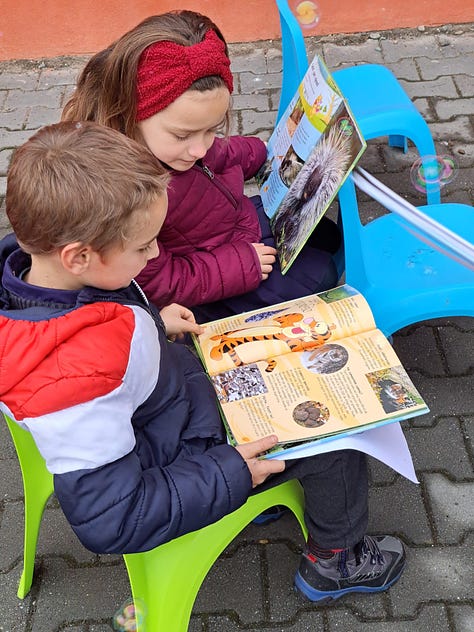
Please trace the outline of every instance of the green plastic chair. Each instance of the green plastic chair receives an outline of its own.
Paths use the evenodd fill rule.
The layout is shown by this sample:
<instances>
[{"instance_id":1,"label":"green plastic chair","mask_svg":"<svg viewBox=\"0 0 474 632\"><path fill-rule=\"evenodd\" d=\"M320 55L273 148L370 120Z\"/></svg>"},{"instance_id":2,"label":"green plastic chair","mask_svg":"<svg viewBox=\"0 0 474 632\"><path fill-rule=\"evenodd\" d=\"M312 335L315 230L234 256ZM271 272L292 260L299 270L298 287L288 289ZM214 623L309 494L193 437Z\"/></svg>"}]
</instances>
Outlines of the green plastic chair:
<instances>
[{"instance_id":1,"label":"green plastic chair","mask_svg":"<svg viewBox=\"0 0 474 632\"><path fill-rule=\"evenodd\" d=\"M243 506L215 523L197 531L187 534L147 552L123 555L129 578L133 600L142 616L137 618L137 632L155 632L160 631L187 632L193 605L204 578L218 557L237 535L258 515L270 507L280 504L288 507L296 517L306 539L307 531L304 521L304 494L299 481L292 480L250 497ZM53 478L46 468L45 462L38 450L30 433L24 430L15 422L5 415L6 422L11 433L19 460L23 479L25 506L25 519L23 569L17 594L21 600L28 594L32 584L36 549L41 519L47 501L53 492Z\"/></svg>"}]
</instances>

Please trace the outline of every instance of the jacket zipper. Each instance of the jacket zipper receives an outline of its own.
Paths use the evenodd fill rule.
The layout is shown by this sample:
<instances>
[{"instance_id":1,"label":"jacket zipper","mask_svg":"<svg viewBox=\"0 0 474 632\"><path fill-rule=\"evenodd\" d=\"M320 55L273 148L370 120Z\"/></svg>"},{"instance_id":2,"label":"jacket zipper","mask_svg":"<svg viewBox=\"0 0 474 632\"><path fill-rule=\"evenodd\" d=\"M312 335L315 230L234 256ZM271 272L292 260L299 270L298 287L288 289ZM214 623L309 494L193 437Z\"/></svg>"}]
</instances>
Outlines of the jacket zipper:
<instances>
[{"instance_id":1,"label":"jacket zipper","mask_svg":"<svg viewBox=\"0 0 474 632\"><path fill-rule=\"evenodd\" d=\"M204 174L219 190L222 194L224 194L236 210L238 208L238 204L235 198L227 187L221 183L218 179L215 178L215 175L210 168L206 165L201 166L196 164L192 168L198 170Z\"/></svg>"},{"instance_id":2,"label":"jacket zipper","mask_svg":"<svg viewBox=\"0 0 474 632\"><path fill-rule=\"evenodd\" d=\"M141 300L124 297L117 297L111 301L125 305L136 305L146 310L154 320L155 324L160 327L166 337L166 328L157 308L153 311L145 294L139 284L133 278L131 281L131 285L140 298ZM110 302L110 296L96 296L93 302Z\"/></svg>"}]
</instances>

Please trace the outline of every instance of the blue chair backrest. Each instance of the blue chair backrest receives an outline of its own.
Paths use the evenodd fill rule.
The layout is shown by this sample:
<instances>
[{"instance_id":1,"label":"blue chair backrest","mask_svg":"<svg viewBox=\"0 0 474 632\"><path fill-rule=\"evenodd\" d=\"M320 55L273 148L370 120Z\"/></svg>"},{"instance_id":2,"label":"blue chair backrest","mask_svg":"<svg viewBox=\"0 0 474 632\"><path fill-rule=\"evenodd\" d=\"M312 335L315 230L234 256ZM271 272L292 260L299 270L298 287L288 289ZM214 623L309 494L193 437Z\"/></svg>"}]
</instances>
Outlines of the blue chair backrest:
<instances>
[{"instance_id":1,"label":"blue chair backrest","mask_svg":"<svg viewBox=\"0 0 474 632\"><path fill-rule=\"evenodd\" d=\"M300 25L290 9L287 0L276 0L280 18L282 46L283 68L282 86L279 107L277 117L277 121L280 119L302 80L308 67L308 61L303 34Z\"/></svg>"}]
</instances>

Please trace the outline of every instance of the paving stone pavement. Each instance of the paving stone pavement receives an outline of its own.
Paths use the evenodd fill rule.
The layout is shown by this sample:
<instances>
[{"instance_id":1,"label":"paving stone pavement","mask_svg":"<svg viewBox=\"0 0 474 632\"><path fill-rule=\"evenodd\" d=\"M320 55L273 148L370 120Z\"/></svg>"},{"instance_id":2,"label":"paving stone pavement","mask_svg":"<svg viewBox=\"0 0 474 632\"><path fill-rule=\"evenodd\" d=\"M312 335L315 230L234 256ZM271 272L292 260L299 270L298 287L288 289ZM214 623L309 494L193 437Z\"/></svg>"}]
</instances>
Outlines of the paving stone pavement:
<instances>
[{"instance_id":1,"label":"paving stone pavement","mask_svg":"<svg viewBox=\"0 0 474 632\"><path fill-rule=\"evenodd\" d=\"M370 533L392 533L402 538L408 550L408 566L400 581L385 595L346 597L330 607L317 607L303 600L291 586L303 542L293 518L287 516L267 527L251 525L240 534L213 567L197 597L189 630L193 632L230 632L264 630L268 632L474 632L474 357L474 321L466 316L419 323L394 334L394 347L432 410L429 414L404 424L420 484L414 485L375 460L370 460ZM15 454L4 424L0 424L0 632L107 632L113 629L113 614L129 594L127 576L120 556L95 556L80 545L66 523L55 499L49 501L42 524L33 589L24 601L17 600L16 590L21 568L23 506L21 480ZM443 190L443 200L474 204L474 24L308 39L309 53L322 52L331 69L366 62L383 63L393 70L430 125L439 153L453 157L457 165L456 179ZM5 194L7 166L13 150L42 125L56 121L85 58L64 58L0 63L0 197ZM281 44L278 40L230 46L236 80L234 131L267 138L275 120L281 77ZM405 156L380 139L371 142L361 164L414 203L422 203L422 196L412 187L408 173L417 155L412 147ZM367 201L361 205L366 220L380 211ZM9 230L3 206L0 215L0 234Z\"/></svg>"}]
</instances>

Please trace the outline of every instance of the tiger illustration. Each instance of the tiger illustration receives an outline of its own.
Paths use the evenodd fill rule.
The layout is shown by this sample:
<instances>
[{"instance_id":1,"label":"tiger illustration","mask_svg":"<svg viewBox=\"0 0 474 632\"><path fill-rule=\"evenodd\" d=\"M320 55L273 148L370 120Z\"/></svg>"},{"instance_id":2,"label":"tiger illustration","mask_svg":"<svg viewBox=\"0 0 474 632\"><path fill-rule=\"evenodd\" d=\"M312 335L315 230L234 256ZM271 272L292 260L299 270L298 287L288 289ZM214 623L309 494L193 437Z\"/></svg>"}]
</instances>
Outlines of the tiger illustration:
<instances>
[{"instance_id":1,"label":"tiger illustration","mask_svg":"<svg viewBox=\"0 0 474 632\"><path fill-rule=\"evenodd\" d=\"M218 362L227 353L237 368L244 364L237 351L240 345L259 341L276 340L285 342L291 352L297 352L323 345L330 339L335 325L321 321L317 321L312 317L305 318L302 313L290 313L273 318L277 323L278 331L259 334L253 333L257 327L252 329L252 333L245 334L245 330L235 330L212 336L211 340L219 341L210 351L210 357ZM276 366L276 361L268 358L266 372L272 372Z\"/></svg>"}]
</instances>

